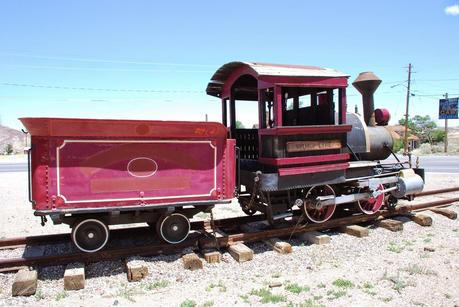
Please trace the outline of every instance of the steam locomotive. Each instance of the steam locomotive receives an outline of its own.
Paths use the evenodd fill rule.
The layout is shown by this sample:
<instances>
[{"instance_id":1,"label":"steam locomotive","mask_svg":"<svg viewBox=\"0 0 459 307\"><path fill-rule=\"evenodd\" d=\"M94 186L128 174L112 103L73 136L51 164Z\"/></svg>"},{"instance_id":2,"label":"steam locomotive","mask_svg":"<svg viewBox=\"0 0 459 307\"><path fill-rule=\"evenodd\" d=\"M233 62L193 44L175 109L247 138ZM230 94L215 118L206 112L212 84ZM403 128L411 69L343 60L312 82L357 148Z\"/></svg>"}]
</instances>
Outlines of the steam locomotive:
<instances>
[{"instance_id":1,"label":"steam locomotive","mask_svg":"<svg viewBox=\"0 0 459 307\"><path fill-rule=\"evenodd\" d=\"M337 208L355 208L362 214L373 214L385 206L395 206L399 198L406 198L424 189L423 169L413 168L402 162L388 163L380 162L392 154L393 141L390 132L385 128L391 116L386 109L374 109L373 93L382 81L371 72L361 73L353 83L363 97L363 117L346 111L346 91L349 76L333 69L307 66L238 62L230 62L217 69L206 89L207 94L221 99L222 123L164 121L44 118L20 118L31 137L31 147L29 151L29 197L36 216L40 216L44 225L49 216L54 224L66 223L72 228L71 239L79 250L92 253L105 247L109 238L109 225L145 222L152 226L162 241L175 244L185 241L190 231L190 218L200 212L209 212L216 205L230 202L236 197L245 214L263 213L272 225L293 215L294 209L300 208L308 220L315 223L322 223L332 218ZM243 129L237 127L236 101L256 103L258 108L258 124L255 128Z\"/></svg>"}]
</instances>

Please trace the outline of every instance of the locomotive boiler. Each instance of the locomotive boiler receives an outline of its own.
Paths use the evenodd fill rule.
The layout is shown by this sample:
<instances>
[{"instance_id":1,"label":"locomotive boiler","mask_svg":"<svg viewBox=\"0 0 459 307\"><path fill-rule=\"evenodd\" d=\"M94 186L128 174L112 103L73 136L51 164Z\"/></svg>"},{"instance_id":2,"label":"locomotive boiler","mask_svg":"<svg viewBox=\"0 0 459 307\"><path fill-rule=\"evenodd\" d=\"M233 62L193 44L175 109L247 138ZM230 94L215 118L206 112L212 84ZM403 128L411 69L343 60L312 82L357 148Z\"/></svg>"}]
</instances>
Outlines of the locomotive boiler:
<instances>
[{"instance_id":1,"label":"locomotive boiler","mask_svg":"<svg viewBox=\"0 0 459 307\"><path fill-rule=\"evenodd\" d=\"M385 206L394 206L399 199L421 191L424 183L418 172L399 161L392 163L380 162L392 154L393 141L386 127L390 117L386 109L374 110L373 93L381 82L373 73L361 73L353 84L363 96L364 117L346 111L346 91L349 76L333 69L305 66L239 62L230 62L218 69L207 86L206 93L221 100L222 123L130 120L27 118L21 120L31 136L31 148L29 152L29 197L36 215L41 217L43 225L49 215L54 224L67 223L72 229L72 240L79 249L86 252L94 252L103 248L109 240L109 225L145 222L152 226L161 240L174 244L186 239L190 231L190 219L199 212L209 212L215 205L231 202L235 197L246 214L262 213L272 225L294 215L300 209L304 218L315 223L322 223L332 218L336 210L345 208L349 214L373 214ZM249 129L238 129L236 111L238 100L258 105L258 125Z\"/></svg>"}]
</instances>

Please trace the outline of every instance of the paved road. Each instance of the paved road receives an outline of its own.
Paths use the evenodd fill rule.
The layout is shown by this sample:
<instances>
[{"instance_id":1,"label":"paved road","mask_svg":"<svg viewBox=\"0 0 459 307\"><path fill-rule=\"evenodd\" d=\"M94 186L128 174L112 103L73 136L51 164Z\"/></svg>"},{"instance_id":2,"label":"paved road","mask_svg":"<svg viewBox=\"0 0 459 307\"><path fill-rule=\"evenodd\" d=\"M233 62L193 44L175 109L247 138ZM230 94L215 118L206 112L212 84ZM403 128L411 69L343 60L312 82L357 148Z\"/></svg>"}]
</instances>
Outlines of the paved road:
<instances>
[{"instance_id":1,"label":"paved road","mask_svg":"<svg viewBox=\"0 0 459 307\"><path fill-rule=\"evenodd\" d=\"M459 156L421 156L420 159L420 167L426 168L426 172L447 173L459 173ZM2 162L0 165L0 172L27 172L27 164L24 162ZM407 157L400 156L400 160L407 160ZM385 161L395 161L395 158L390 158ZM411 158L414 166L416 157Z\"/></svg>"},{"instance_id":2,"label":"paved road","mask_svg":"<svg viewBox=\"0 0 459 307\"><path fill-rule=\"evenodd\" d=\"M425 168L427 172L450 173L459 173L459 156L423 156L419 158L420 160L420 167Z\"/></svg>"},{"instance_id":3,"label":"paved road","mask_svg":"<svg viewBox=\"0 0 459 307\"><path fill-rule=\"evenodd\" d=\"M0 163L0 172L27 172L27 163L23 162L15 162L7 163L4 162Z\"/></svg>"},{"instance_id":4,"label":"paved road","mask_svg":"<svg viewBox=\"0 0 459 307\"><path fill-rule=\"evenodd\" d=\"M425 169L427 172L440 173L459 173L459 156L420 156L419 161L420 167ZM399 159L402 161L407 161L409 157L399 155ZM395 160L392 156L383 162L394 162ZM412 156L412 165L415 166L416 160L416 156Z\"/></svg>"}]
</instances>

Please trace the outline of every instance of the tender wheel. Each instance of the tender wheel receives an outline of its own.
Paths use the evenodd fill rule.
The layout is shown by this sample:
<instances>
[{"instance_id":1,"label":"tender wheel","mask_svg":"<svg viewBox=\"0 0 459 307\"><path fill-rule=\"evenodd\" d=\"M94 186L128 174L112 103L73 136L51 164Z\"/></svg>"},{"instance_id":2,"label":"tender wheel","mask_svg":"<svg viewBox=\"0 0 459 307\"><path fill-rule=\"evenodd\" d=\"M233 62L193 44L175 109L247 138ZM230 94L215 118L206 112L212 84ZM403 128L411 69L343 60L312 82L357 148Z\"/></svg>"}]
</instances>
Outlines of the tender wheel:
<instances>
[{"instance_id":1,"label":"tender wheel","mask_svg":"<svg viewBox=\"0 0 459 307\"><path fill-rule=\"evenodd\" d=\"M321 186L315 186L310 188L306 194L304 202L302 208L304 212L308 219L315 223L321 223L325 222L331 218L336 208L336 204L330 205L323 205L315 199L320 196L331 196L335 197L335 193L331 186L327 185Z\"/></svg>"},{"instance_id":2,"label":"tender wheel","mask_svg":"<svg viewBox=\"0 0 459 307\"><path fill-rule=\"evenodd\" d=\"M109 236L109 230L107 225L103 222L97 219L86 219L79 222L73 226L71 235L73 243L75 244L78 249L84 252L92 253L101 250L107 244Z\"/></svg>"},{"instance_id":3,"label":"tender wheel","mask_svg":"<svg viewBox=\"0 0 459 307\"><path fill-rule=\"evenodd\" d=\"M157 223L157 232L161 239L168 243L175 244L179 243L183 241L187 238L190 231L190 223L187 217L182 214L178 213L174 213L160 218Z\"/></svg>"},{"instance_id":4,"label":"tender wheel","mask_svg":"<svg viewBox=\"0 0 459 307\"><path fill-rule=\"evenodd\" d=\"M384 192L376 197L371 197L366 200L359 200L357 203L359 209L362 213L370 215L375 213L379 211L384 203ZM384 190L384 187L381 183L376 190L379 191Z\"/></svg>"}]
</instances>

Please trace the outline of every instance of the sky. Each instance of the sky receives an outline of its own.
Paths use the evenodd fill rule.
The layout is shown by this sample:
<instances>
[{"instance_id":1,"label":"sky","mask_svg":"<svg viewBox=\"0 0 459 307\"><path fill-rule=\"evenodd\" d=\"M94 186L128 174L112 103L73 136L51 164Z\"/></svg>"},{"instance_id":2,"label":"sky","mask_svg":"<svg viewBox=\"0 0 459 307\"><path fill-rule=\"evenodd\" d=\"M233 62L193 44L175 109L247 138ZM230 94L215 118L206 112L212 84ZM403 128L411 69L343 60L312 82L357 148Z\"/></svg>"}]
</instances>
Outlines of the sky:
<instances>
[{"instance_id":1,"label":"sky","mask_svg":"<svg viewBox=\"0 0 459 307\"><path fill-rule=\"evenodd\" d=\"M410 103L410 115L430 115L433 119L438 119L438 100L447 92L450 98L459 96L459 0L428 0L344 1L266 1L137 1L24 1L0 1L0 124L18 129L22 128L19 117L66 117L168 120L204 120L207 113L210 121L221 121L219 99L205 95L205 88L212 75L222 65L233 60L288 64L310 65L334 68L350 75L349 84L363 71L372 71L384 81L375 94L375 106L389 109L394 123L405 114L407 67L410 62L413 66ZM249 102L239 108L240 120L247 126L252 118L256 118L256 103ZM356 104L361 111L361 97L351 84L348 90L348 111L353 111ZM459 125L459 120L449 120L449 126Z\"/></svg>"}]
</instances>

